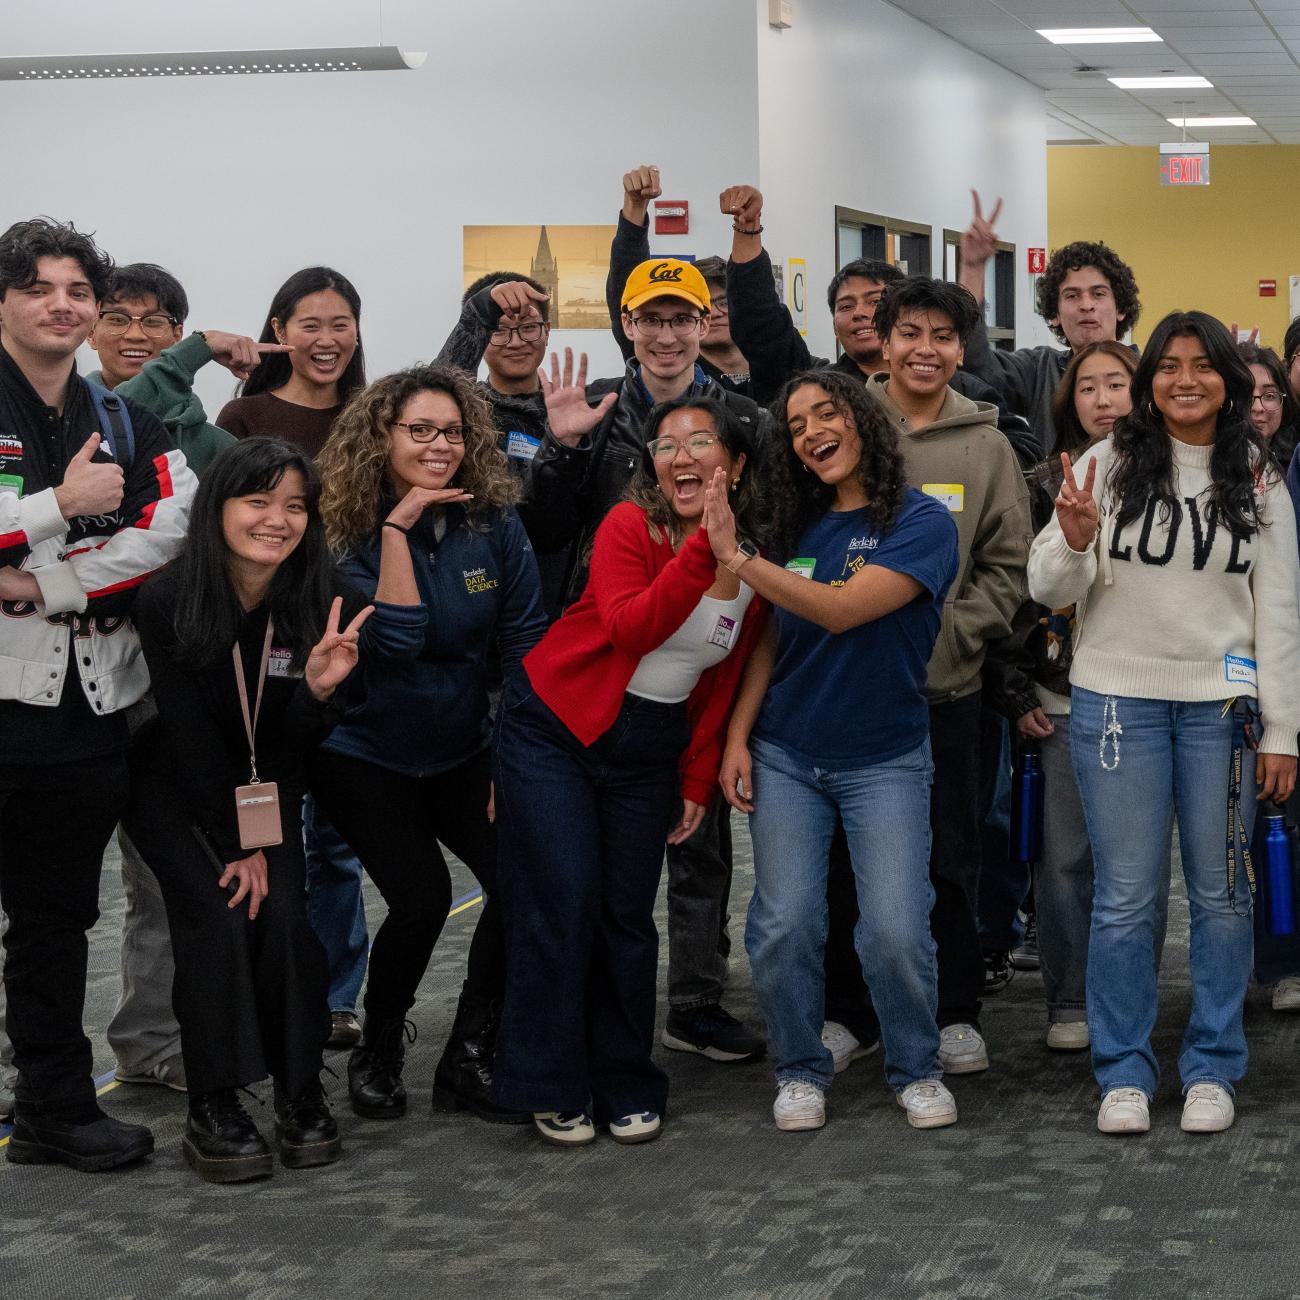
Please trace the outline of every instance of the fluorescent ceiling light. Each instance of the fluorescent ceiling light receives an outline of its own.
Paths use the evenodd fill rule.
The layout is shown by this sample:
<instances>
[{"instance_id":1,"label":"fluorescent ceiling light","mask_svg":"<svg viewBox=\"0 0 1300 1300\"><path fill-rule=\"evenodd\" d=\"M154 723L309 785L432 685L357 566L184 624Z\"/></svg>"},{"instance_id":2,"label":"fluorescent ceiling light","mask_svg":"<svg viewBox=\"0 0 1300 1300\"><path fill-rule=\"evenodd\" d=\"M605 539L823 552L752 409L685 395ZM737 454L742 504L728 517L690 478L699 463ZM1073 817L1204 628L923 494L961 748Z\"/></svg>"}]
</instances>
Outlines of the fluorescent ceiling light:
<instances>
[{"instance_id":1,"label":"fluorescent ceiling light","mask_svg":"<svg viewBox=\"0 0 1300 1300\"><path fill-rule=\"evenodd\" d=\"M58 56L0 57L0 81L30 81L58 79L113 78L402 70L419 67L427 57L424 52L404 52L395 46L380 46L147 53Z\"/></svg>"},{"instance_id":2,"label":"fluorescent ceiling light","mask_svg":"<svg viewBox=\"0 0 1300 1300\"><path fill-rule=\"evenodd\" d=\"M1120 89L1208 89L1213 87L1209 80L1201 76L1157 76L1111 77L1106 79Z\"/></svg>"},{"instance_id":3,"label":"fluorescent ceiling light","mask_svg":"<svg viewBox=\"0 0 1300 1300\"><path fill-rule=\"evenodd\" d=\"M1038 34L1056 45L1077 45L1090 44L1163 42L1163 38L1149 27L1096 27L1090 28L1037 29Z\"/></svg>"},{"instance_id":4,"label":"fluorescent ceiling light","mask_svg":"<svg viewBox=\"0 0 1300 1300\"><path fill-rule=\"evenodd\" d=\"M1187 128L1218 127L1247 127L1256 125L1255 120L1247 116L1208 116L1204 117L1166 118L1168 122L1176 127Z\"/></svg>"}]
</instances>

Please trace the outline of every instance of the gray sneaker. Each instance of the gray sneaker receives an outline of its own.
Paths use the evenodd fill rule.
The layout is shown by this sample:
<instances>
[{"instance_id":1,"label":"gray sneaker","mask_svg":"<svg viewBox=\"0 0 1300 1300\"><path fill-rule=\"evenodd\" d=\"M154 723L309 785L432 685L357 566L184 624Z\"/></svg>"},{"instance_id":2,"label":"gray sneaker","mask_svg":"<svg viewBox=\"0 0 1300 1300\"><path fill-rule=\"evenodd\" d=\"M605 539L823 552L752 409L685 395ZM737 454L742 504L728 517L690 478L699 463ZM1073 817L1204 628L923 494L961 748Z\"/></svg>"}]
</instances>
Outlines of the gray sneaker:
<instances>
[{"instance_id":1,"label":"gray sneaker","mask_svg":"<svg viewBox=\"0 0 1300 1300\"><path fill-rule=\"evenodd\" d=\"M945 1026L940 1032L941 1043L938 1054L939 1064L946 1074L958 1074L979 1072L989 1069L989 1059L985 1042L977 1029L968 1023Z\"/></svg>"},{"instance_id":2,"label":"gray sneaker","mask_svg":"<svg viewBox=\"0 0 1300 1300\"><path fill-rule=\"evenodd\" d=\"M146 1070L128 1073L120 1065L115 1072L114 1078L118 1083L163 1086L178 1092L188 1092L184 1063L179 1053L158 1063Z\"/></svg>"}]
</instances>

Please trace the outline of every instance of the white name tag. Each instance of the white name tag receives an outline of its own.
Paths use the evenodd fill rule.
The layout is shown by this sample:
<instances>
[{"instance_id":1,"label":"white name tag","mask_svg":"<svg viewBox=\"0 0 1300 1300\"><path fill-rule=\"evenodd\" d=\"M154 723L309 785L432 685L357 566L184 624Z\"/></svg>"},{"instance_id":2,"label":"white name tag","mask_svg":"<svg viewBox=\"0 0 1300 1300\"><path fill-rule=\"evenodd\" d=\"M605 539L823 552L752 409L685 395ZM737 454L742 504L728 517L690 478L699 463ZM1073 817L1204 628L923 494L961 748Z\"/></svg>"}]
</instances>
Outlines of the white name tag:
<instances>
[{"instance_id":1,"label":"white name tag","mask_svg":"<svg viewBox=\"0 0 1300 1300\"><path fill-rule=\"evenodd\" d=\"M541 439L530 436L520 431L509 431L506 436L506 453L508 458L523 461L532 461L541 445Z\"/></svg>"},{"instance_id":2,"label":"white name tag","mask_svg":"<svg viewBox=\"0 0 1300 1300\"><path fill-rule=\"evenodd\" d=\"M274 647L269 651L268 664L268 678L298 678L303 676L302 670L294 668L292 662L292 652L289 648Z\"/></svg>"},{"instance_id":3,"label":"white name tag","mask_svg":"<svg viewBox=\"0 0 1300 1300\"><path fill-rule=\"evenodd\" d=\"M733 648L737 633L737 620L720 614L708 639L709 644L721 647L728 651Z\"/></svg>"},{"instance_id":4,"label":"white name tag","mask_svg":"<svg viewBox=\"0 0 1300 1300\"><path fill-rule=\"evenodd\" d=\"M1254 687L1258 686L1256 662L1249 658L1225 654L1224 661L1225 678L1227 682L1246 684Z\"/></svg>"}]
</instances>

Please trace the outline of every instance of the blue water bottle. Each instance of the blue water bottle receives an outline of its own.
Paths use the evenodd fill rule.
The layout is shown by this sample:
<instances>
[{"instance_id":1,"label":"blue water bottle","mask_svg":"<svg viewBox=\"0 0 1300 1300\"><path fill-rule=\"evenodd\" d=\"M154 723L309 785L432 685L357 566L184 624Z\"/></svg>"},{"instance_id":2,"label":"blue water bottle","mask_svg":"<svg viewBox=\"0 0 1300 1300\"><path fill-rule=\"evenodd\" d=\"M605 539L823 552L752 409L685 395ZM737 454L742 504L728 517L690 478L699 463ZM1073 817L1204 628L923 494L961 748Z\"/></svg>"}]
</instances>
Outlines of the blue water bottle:
<instances>
[{"instance_id":1,"label":"blue water bottle","mask_svg":"<svg viewBox=\"0 0 1300 1300\"><path fill-rule=\"evenodd\" d=\"M1260 891L1264 905L1266 930L1271 936L1282 937L1293 935L1296 931L1294 867L1291 840L1284 814L1269 814L1266 819L1261 868Z\"/></svg>"},{"instance_id":2,"label":"blue water bottle","mask_svg":"<svg viewBox=\"0 0 1300 1300\"><path fill-rule=\"evenodd\" d=\"M1037 750L1026 747L1019 757L1013 779L1012 797L1011 838L1012 857L1020 863L1033 864L1040 858L1042 847L1044 796L1044 776Z\"/></svg>"}]
</instances>

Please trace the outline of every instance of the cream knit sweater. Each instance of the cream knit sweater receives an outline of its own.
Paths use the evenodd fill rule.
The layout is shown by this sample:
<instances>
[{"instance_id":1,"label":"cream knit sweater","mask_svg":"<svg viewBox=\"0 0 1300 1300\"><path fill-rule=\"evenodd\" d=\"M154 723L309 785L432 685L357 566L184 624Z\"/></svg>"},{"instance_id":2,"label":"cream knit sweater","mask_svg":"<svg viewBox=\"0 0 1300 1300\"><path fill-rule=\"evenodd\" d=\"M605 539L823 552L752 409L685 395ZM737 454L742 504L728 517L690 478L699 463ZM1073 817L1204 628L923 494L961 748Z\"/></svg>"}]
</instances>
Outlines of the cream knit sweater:
<instances>
[{"instance_id":1,"label":"cream knit sweater","mask_svg":"<svg viewBox=\"0 0 1300 1300\"><path fill-rule=\"evenodd\" d=\"M1033 542L1027 571L1033 599L1056 609L1078 601L1071 683L1097 693L1175 701L1209 701L1244 695L1257 698L1264 725L1262 751L1296 756L1300 716L1300 575L1295 514L1284 483L1272 472L1260 483L1262 529L1241 540L1205 517L1211 447L1194 447L1172 439L1175 492L1165 521L1155 498L1140 518L1118 529L1106 483L1114 446L1108 438L1082 457L1074 471L1080 485L1093 458L1098 463L1093 492L1102 518L1097 541L1083 553L1071 550L1055 517Z\"/></svg>"}]
</instances>

